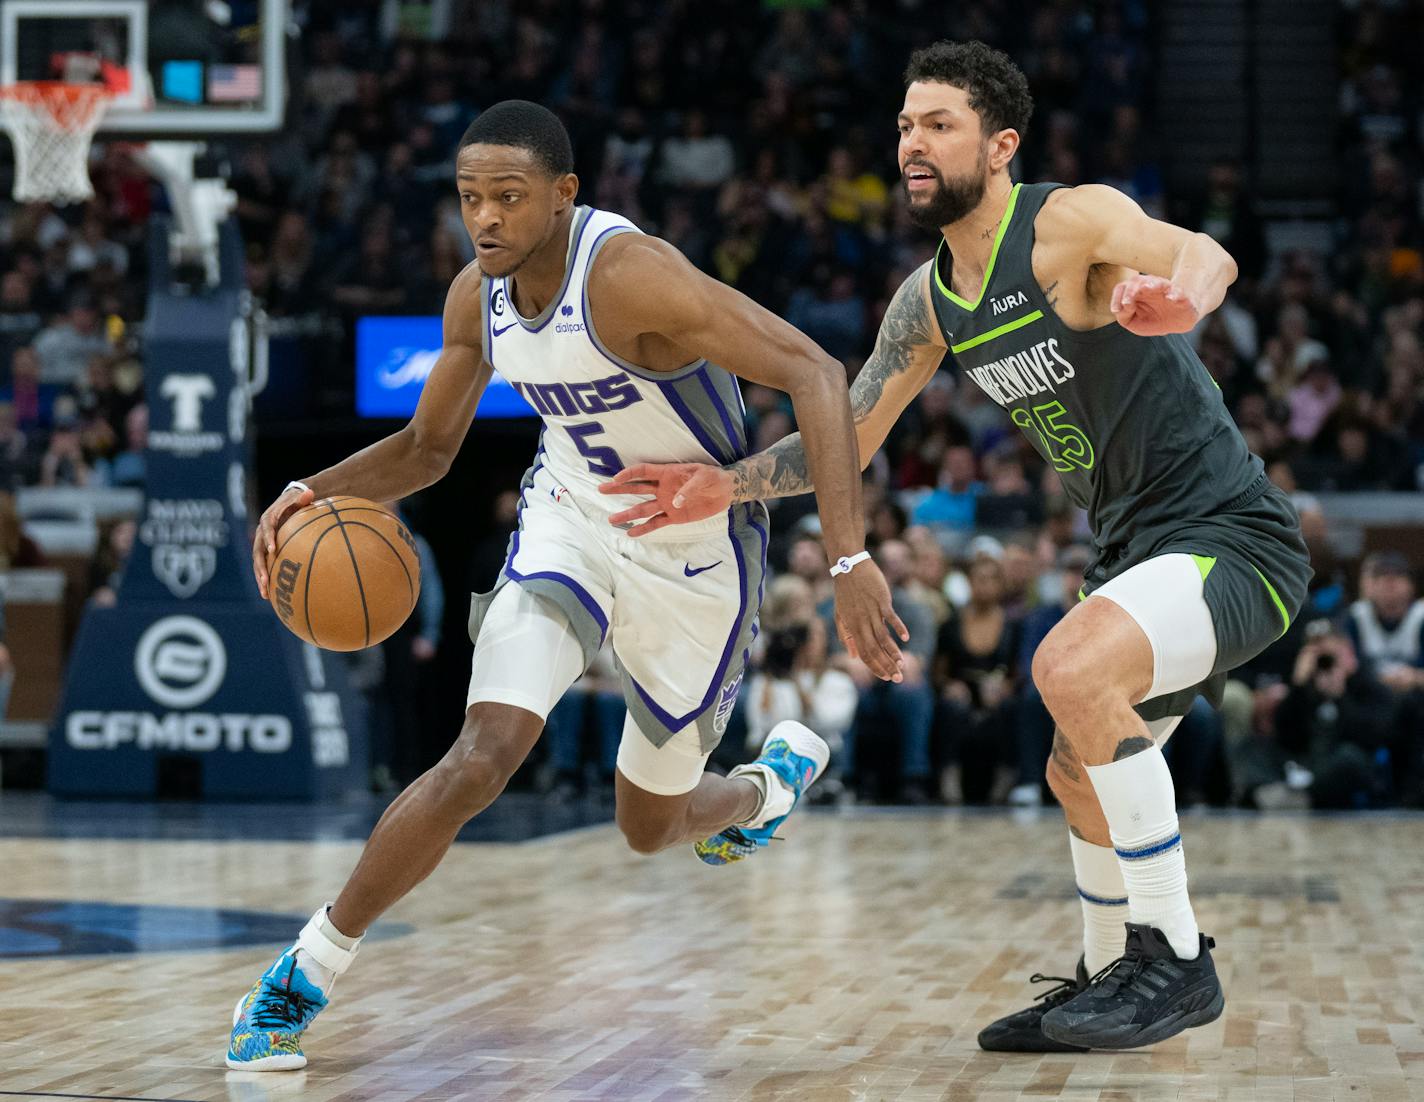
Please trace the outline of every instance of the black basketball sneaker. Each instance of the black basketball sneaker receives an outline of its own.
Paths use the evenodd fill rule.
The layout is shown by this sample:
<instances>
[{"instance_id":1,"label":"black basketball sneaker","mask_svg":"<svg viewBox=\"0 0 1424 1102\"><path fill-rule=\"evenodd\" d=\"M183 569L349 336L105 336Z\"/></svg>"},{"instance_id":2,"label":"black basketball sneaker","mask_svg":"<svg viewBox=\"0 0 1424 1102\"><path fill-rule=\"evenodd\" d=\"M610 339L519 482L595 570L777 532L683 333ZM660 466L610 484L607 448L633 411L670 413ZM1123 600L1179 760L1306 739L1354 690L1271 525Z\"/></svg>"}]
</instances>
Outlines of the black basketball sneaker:
<instances>
[{"instance_id":1,"label":"black basketball sneaker","mask_svg":"<svg viewBox=\"0 0 1424 1102\"><path fill-rule=\"evenodd\" d=\"M1030 1053L1087 1051L1085 1046L1052 1040L1043 1033L1041 1026L1044 1015L1084 991L1090 983L1083 957L1079 957L1074 978L1054 977L1036 973L1030 977L1030 983L1056 982L1056 986L1037 995L1033 1005L992 1022L979 1033L977 1040L980 1048L989 1051Z\"/></svg>"},{"instance_id":2,"label":"black basketball sneaker","mask_svg":"<svg viewBox=\"0 0 1424 1102\"><path fill-rule=\"evenodd\" d=\"M1148 925L1128 923L1125 954L1093 977L1087 988L1043 1015L1042 1030L1049 1039L1096 1049L1125 1049L1155 1044L1186 1029L1211 1022L1222 1014L1225 999L1210 952L1215 940L1200 934L1200 952L1195 960L1180 960L1161 931Z\"/></svg>"}]
</instances>

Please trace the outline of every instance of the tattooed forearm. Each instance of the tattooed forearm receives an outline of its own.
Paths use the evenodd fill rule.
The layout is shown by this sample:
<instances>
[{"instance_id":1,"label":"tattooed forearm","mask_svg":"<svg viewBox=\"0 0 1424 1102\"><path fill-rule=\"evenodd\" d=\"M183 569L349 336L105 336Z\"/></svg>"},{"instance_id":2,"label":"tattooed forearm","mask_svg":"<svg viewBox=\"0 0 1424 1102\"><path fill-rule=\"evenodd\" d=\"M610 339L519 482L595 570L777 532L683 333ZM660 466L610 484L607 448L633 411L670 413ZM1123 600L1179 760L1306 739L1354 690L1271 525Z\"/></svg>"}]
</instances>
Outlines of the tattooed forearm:
<instances>
[{"instance_id":1,"label":"tattooed forearm","mask_svg":"<svg viewBox=\"0 0 1424 1102\"><path fill-rule=\"evenodd\" d=\"M746 458L727 468L733 479L733 502L739 502L770 499L812 492L814 488L810 477L801 434L797 432L782 438L765 451Z\"/></svg>"},{"instance_id":2,"label":"tattooed forearm","mask_svg":"<svg viewBox=\"0 0 1424 1102\"><path fill-rule=\"evenodd\" d=\"M862 425L881 400L888 381L916 366L918 357L928 345L939 355L943 345L936 349L936 323L925 295L926 271L923 267L911 275L896 292L885 312L873 351L851 385L849 395L852 412L857 426ZM737 502L768 499L810 492L814 489L809 473L801 433L792 433L762 452L727 467L733 479L733 500ZM868 464L870 455L862 454L862 467Z\"/></svg>"}]
</instances>

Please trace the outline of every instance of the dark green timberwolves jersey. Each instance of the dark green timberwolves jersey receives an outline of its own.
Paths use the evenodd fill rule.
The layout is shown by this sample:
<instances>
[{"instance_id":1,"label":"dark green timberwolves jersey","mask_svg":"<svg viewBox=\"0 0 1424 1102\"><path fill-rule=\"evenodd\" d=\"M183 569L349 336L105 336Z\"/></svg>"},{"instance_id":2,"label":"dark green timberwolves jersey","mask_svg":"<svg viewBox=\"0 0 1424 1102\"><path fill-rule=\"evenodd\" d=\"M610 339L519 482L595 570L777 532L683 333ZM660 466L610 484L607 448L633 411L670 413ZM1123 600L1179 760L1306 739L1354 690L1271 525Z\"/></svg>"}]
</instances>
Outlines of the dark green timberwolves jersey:
<instances>
[{"instance_id":1,"label":"dark green timberwolves jersey","mask_svg":"<svg viewBox=\"0 0 1424 1102\"><path fill-rule=\"evenodd\" d=\"M949 291L949 253L943 241L935 257L931 294L936 314L956 365L1003 408L1060 476L1069 498L1087 511L1096 542L1103 549L1127 543L1132 535L1227 511L1261 490L1264 464L1250 451L1227 411L1218 388L1184 335L1139 338L1114 322L1085 333L1068 328L1049 305L1031 270L1036 217L1055 184L1016 185L996 237L979 300L970 303Z\"/></svg>"}]
</instances>

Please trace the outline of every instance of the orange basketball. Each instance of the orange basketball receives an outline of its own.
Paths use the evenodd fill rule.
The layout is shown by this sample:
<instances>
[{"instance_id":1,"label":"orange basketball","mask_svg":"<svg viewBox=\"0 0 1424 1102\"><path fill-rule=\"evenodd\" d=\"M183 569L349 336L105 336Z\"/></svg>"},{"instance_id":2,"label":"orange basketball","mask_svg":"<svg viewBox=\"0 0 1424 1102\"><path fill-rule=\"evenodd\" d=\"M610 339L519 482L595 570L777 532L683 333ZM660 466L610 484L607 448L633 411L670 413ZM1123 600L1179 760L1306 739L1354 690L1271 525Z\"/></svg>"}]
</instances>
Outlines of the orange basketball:
<instances>
[{"instance_id":1,"label":"orange basketball","mask_svg":"<svg viewBox=\"0 0 1424 1102\"><path fill-rule=\"evenodd\" d=\"M353 651L379 643L397 630L413 611L420 587L420 566L415 543L408 529L390 512L365 499L347 496L320 499L292 514L280 528L269 573L270 602L284 624L299 637L331 651Z\"/></svg>"}]
</instances>

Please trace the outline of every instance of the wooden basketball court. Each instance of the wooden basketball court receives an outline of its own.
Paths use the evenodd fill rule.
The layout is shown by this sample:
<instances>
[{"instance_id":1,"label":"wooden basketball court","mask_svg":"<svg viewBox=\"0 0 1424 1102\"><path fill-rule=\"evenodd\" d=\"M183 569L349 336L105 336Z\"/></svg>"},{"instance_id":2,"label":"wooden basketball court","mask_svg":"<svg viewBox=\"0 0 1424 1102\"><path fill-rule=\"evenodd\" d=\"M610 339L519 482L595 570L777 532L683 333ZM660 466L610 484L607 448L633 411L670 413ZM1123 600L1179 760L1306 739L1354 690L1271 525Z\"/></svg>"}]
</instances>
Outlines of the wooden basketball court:
<instances>
[{"instance_id":1,"label":"wooden basketball court","mask_svg":"<svg viewBox=\"0 0 1424 1102\"><path fill-rule=\"evenodd\" d=\"M220 1100L310 1099L331 1102L480 1099L755 1100L1113 1099L1424 1100L1424 817L1189 817L1184 825L1196 904L1205 928L1215 935L1229 1003L1221 1021L1149 1050L1117 1054L1010 1056L979 1052L973 1039L981 1024L1028 1001L1030 972L1068 973L1077 957L1078 916L1060 818L1049 812L1025 817L867 811L805 815L787 841L742 867L707 869L684 851L645 860L627 852L613 826L598 826L518 844L458 844L436 876L393 912L384 937L371 939L308 1037L309 1068L302 1073L229 1074L221 1063L233 1003L282 946L0 959L0 1097ZM1 894L9 900L74 900L199 908L245 908L293 916L291 936L316 903L332 896L357 855L359 843L10 838L0 840ZM155 945L165 933L161 910L152 921Z\"/></svg>"}]
</instances>

